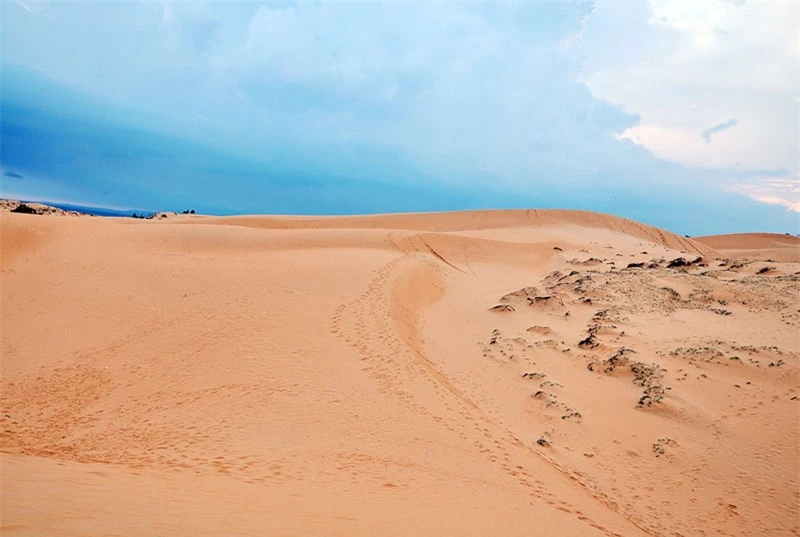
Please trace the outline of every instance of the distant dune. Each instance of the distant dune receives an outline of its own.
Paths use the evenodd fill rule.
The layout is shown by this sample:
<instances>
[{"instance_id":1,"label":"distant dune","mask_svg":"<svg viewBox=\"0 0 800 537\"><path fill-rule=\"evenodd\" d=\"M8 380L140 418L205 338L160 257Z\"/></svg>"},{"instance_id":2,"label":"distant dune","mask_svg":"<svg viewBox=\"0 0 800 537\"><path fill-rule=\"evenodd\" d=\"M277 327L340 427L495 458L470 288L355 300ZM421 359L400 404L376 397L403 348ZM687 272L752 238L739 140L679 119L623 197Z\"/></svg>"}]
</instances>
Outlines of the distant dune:
<instances>
[{"instance_id":1,"label":"distant dune","mask_svg":"<svg viewBox=\"0 0 800 537\"><path fill-rule=\"evenodd\" d=\"M786 235L763 233L743 233L737 234L697 237L696 241L718 250L726 255L756 259L766 259L770 258L782 261L800 262L800 238L790 235Z\"/></svg>"},{"instance_id":2,"label":"distant dune","mask_svg":"<svg viewBox=\"0 0 800 537\"><path fill-rule=\"evenodd\" d=\"M4 536L75 535L476 535L612 536L797 535L800 464L800 342L800 265L795 238L777 235L737 235L690 239L622 218L589 212L542 210L329 217L167 215L150 220L85 218L0 212L2 327L1 531Z\"/></svg>"}]
</instances>

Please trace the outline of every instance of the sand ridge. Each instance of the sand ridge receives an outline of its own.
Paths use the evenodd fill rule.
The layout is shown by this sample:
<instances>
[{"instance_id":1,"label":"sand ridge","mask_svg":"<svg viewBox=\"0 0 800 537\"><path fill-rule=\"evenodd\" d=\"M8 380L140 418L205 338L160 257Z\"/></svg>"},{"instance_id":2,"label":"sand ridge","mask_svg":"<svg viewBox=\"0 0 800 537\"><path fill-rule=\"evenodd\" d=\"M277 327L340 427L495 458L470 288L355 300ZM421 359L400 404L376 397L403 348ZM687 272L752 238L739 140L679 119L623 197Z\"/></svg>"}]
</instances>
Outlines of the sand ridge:
<instances>
[{"instance_id":1,"label":"sand ridge","mask_svg":"<svg viewBox=\"0 0 800 537\"><path fill-rule=\"evenodd\" d=\"M783 235L767 233L742 233L737 234L697 237L695 241L715 249L730 257L743 257L753 259L767 260L771 259L783 261L800 262L800 238L787 234Z\"/></svg>"},{"instance_id":2,"label":"sand ridge","mask_svg":"<svg viewBox=\"0 0 800 537\"><path fill-rule=\"evenodd\" d=\"M729 258L714 242L696 241L620 218L576 211L500 211L354 217L229 217L179 216L150 221L2 214L2 409L3 533L11 535L183 534L472 535L796 535L798 531L798 395L800 263Z\"/></svg>"}]
</instances>

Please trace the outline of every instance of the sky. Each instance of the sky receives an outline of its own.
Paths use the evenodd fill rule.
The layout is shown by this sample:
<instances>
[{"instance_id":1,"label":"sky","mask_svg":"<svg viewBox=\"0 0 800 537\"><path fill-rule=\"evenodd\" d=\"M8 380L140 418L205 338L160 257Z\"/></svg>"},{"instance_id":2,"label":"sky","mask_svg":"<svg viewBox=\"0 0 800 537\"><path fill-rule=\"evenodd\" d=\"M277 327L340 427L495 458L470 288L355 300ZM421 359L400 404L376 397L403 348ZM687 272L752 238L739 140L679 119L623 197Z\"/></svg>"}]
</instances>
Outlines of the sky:
<instances>
[{"instance_id":1,"label":"sky","mask_svg":"<svg viewBox=\"0 0 800 537\"><path fill-rule=\"evenodd\" d=\"M204 213L339 214L507 208L569 208L608 212L690 235L751 231L800 233L800 2L729 0L654 1L444 2L45 2L2 0L0 196L144 210L196 210Z\"/></svg>"}]
</instances>

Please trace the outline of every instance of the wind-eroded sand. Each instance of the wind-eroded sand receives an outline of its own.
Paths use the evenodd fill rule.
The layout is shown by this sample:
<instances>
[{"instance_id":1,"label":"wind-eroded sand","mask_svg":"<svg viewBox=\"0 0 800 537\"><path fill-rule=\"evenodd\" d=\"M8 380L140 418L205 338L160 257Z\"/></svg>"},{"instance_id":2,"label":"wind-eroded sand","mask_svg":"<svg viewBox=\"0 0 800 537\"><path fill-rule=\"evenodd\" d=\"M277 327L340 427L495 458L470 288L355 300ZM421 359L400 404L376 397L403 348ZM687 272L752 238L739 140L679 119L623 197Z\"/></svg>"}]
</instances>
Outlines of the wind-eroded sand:
<instances>
[{"instance_id":1,"label":"wind-eroded sand","mask_svg":"<svg viewBox=\"0 0 800 537\"><path fill-rule=\"evenodd\" d=\"M580 212L522 211L338 218L181 217L150 221L2 214L2 428L0 434L2 535L117 535L489 535L616 536L798 535L800 277L796 243L780 236L750 237L738 249L736 237L691 240L615 217ZM671 259L700 257L698 262L666 268ZM722 260L735 249L744 250L741 260Z\"/></svg>"}]
</instances>

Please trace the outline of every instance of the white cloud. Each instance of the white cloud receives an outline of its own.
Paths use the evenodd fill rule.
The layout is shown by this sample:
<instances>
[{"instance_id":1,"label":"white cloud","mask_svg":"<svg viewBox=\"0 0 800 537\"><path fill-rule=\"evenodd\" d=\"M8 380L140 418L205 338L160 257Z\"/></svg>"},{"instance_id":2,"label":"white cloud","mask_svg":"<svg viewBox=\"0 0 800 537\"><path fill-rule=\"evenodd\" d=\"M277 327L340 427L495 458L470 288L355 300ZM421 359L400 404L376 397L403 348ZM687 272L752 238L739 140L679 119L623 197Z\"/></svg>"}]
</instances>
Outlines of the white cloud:
<instances>
[{"instance_id":1,"label":"white cloud","mask_svg":"<svg viewBox=\"0 0 800 537\"><path fill-rule=\"evenodd\" d=\"M636 118L593 98L582 84L574 79L563 36L578 39L593 5L526 4L494 10L464 4L322 4L260 5L248 24L245 41L237 48L211 57L219 79L235 80L245 99L262 111L269 110L270 121L282 114L288 134L338 143L366 143L390 147L449 178L465 177L452 169L494 174L499 180L520 185L558 173L568 180L602 167L609 154L629 151L626 145L617 143L611 134L633 123Z\"/></svg>"},{"instance_id":2,"label":"white cloud","mask_svg":"<svg viewBox=\"0 0 800 537\"><path fill-rule=\"evenodd\" d=\"M729 191L741 193L757 201L773 205L784 206L787 210L800 213L800 175L782 177L772 178L762 178L743 183L735 183L728 188Z\"/></svg>"},{"instance_id":3,"label":"white cloud","mask_svg":"<svg viewBox=\"0 0 800 537\"><path fill-rule=\"evenodd\" d=\"M615 62L613 58L596 59L609 53L607 35L593 31L591 19L582 45L590 50L584 69L586 82L594 95L610 100L641 116L641 123L628 129L622 136L644 146L663 158L688 165L712 167L738 166L798 171L798 136L797 107L791 100L800 90L800 13L795 2L734 2L685 0L681 1L650 1L648 15L640 17L639 22L645 24L647 31L618 32L620 42L614 47L628 47L643 51L640 56ZM708 144L697 134L732 117L738 118L739 125ZM617 20L628 3L602 2L596 11Z\"/></svg>"}]
</instances>

